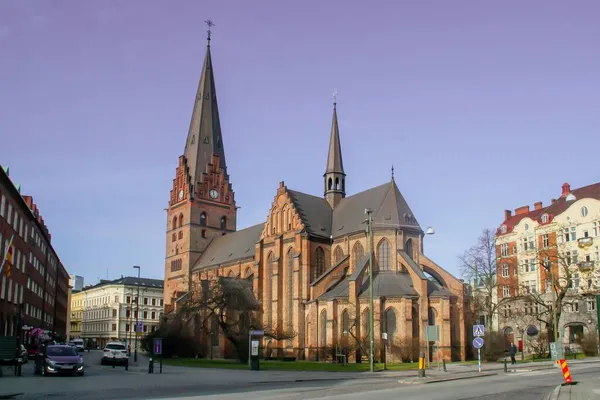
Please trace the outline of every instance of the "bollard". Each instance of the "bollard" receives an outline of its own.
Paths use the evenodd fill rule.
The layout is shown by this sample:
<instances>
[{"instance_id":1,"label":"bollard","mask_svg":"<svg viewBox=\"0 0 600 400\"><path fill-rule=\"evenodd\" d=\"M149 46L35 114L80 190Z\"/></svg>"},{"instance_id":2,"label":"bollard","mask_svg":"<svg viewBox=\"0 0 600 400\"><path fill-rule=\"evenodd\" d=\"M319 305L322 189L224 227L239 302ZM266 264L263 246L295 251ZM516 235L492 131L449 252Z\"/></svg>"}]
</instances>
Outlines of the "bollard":
<instances>
[{"instance_id":1,"label":"bollard","mask_svg":"<svg viewBox=\"0 0 600 400\"><path fill-rule=\"evenodd\" d=\"M446 363L445 359L442 360L443 364L443 371L446 372L447 372Z\"/></svg>"},{"instance_id":2,"label":"bollard","mask_svg":"<svg viewBox=\"0 0 600 400\"><path fill-rule=\"evenodd\" d=\"M128 360L127 363L125 365L125 370L128 371Z\"/></svg>"},{"instance_id":3,"label":"bollard","mask_svg":"<svg viewBox=\"0 0 600 400\"><path fill-rule=\"evenodd\" d=\"M504 372L507 373L508 373L507 362L506 357L504 360Z\"/></svg>"},{"instance_id":4,"label":"bollard","mask_svg":"<svg viewBox=\"0 0 600 400\"><path fill-rule=\"evenodd\" d=\"M150 356L149 361L148 372L149 374L153 373L153 360Z\"/></svg>"},{"instance_id":5,"label":"bollard","mask_svg":"<svg viewBox=\"0 0 600 400\"><path fill-rule=\"evenodd\" d=\"M418 377L423 378L425 377L425 360L424 353L422 352L420 352L419 357L419 364Z\"/></svg>"},{"instance_id":6,"label":"bollard","mask_svg":"<svg viewBox=\"0 0 600 400\"><path fill-rule=\"evenodd\" d=\"M159 367L160 374L162 374L162 370L163 366L162 357L159 362L160 362Z\"/></svg>"}]
</instances>

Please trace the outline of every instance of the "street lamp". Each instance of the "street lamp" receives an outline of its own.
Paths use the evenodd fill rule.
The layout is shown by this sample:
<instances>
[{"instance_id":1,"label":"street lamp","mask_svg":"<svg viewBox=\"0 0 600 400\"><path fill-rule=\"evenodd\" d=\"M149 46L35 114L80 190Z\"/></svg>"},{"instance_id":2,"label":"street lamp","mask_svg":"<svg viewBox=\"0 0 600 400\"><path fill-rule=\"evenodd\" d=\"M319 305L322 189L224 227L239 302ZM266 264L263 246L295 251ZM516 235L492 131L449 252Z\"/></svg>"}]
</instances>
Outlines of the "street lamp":
<instances>
[{"instance_id":1,"label":"street lamp","mask_svg":"<svg viewBox=\"0 0 600 400\"><path fill-rule=\"evenodd\" d=\"M550 262L543 262L543 266L550 275L551 277L553 300L552 310L553 308L553 326L554 340L555 346L558 346L558 323L557 318L556 295L555 278L551 270L551 266Z\"/></svg>"},{"instance_id":2,"label":"street lamp","mask_svg":"<svg viewBox=\"0 0 600 400\"><path fill-rule=\"evenodd\" d=\"M138 342L138 334L137 329L138 331L139 309L139 298L140 292L139 294L140 286L140 277L141 267L136 265L137 266L133 266L133 268L138 270L137 290L136 305L136 314L135 335L134 362L137 362Z\"/></svg>"}]
</instances>

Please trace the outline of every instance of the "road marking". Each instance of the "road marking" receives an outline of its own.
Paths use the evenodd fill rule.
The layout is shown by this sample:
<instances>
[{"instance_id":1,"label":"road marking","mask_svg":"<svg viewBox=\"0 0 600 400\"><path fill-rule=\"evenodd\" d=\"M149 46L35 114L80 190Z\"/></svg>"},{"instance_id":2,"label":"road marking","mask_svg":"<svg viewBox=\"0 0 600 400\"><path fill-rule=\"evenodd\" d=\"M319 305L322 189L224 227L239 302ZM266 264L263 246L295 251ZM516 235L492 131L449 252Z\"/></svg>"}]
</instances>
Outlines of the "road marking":
<instances>
[{"instance_id":1,"label":"road marking","mask_svg":"<svg viewBox=\"0 0 600 400\"><path fill-rule=\"evenodd\" d=\"M518 371L513 371L508 373L507 375L512 377L527 376L543 375L556 374L556 370L531 371L520 371L516 370Z\"/></svg>"}]
</instances>

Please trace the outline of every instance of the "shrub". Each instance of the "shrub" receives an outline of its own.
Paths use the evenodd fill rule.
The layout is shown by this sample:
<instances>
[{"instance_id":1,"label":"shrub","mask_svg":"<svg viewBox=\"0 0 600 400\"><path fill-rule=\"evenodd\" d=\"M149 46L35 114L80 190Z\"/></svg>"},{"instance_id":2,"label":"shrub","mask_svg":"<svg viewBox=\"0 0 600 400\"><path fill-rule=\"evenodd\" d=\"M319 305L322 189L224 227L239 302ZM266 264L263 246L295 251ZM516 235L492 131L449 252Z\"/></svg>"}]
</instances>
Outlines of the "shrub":
<instances>
[{"instance_id":1,"label":"shrub","mask_svg":"<svg viewBox=\"0 0 600 400\"><path fill-rule=\"evenodd\" d=\"M598 343L597 334L594 332L584 335L580 343L582 351L586 356L594 356L598 354L598 349L597 347Z\"/></svg>"},{"instance_id":2,"label":"shrub","mask_svg":"<svg viewBox=\"0 0 600 400\"><path fill-rule=\"evenodd\" d=\"M539 332L536 338L530 341L529 345L534 356L538 358L544 358L548 357L549 351L549 347L548 336L547 332Z\"/></svg>"},{"instance_id":3,"label":"shrub","mask_svg":"<svg viewBox=\"0 0 600 400\"><path fill-rule=\"evenodd\" d=\"M505 338L503 334L496 332L489 332L485 334L484 339L485 343L482 349L482 357L484 360L493 362L508 355L507 348L507 343ZM476 353L476 350L473 351Z\"/></svg>"}]
</instances>

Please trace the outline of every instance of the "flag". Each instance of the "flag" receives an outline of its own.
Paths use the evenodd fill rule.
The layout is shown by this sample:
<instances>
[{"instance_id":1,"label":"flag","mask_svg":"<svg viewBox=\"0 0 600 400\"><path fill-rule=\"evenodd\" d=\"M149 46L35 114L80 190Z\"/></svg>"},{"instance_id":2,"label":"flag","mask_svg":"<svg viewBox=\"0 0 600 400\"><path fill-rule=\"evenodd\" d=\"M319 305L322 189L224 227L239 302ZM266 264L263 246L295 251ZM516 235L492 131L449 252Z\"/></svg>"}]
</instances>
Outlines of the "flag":
<instances>
[{"instance_id":1,"label":"flag","mask_svg":"<svg viewBox=\"0 0 600 400\"><path fill-rule=\"evenodd\" d=\"M10 277L13 260L13 245L14 233L10 240L6 246L2 263L0 266L0 274L6 264L6 273L7 277Z\"/></svg>"}]
</instances>

